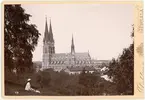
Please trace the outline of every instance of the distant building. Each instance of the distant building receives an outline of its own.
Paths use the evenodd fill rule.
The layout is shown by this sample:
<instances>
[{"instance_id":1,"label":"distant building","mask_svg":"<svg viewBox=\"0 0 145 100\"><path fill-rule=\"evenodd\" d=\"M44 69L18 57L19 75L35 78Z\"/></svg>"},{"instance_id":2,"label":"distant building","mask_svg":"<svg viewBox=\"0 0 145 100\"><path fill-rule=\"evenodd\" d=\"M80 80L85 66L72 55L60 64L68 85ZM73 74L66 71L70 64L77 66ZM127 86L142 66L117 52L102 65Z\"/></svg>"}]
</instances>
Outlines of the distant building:
<instances>
[{"instance_id":1,"label":"distant building","mask_svg":"<svg viewBox=\"0 0 145 100\"><path fill-rule=\"evenodd\" d=\"M42 68L41 68L42 70L50 68L53 68L55 72L56 71L60 71L67 68L71 68L73 69L69 69L72 74L74 72L72 71L76 68L78 69L78 73L80 73L79 70L80 72L79 68L81 68L82 70L82 68L87 66L88 67L93 67L97 66L97 63L96 62L100 61L98 60L92 60L90 55L89 52L79 53L75 52L75 49L74 40L72 36L71 52L69 53L55 53L55 42L53 36L52 28L51 24L51 20L50 22L49 31L48 29L47 20L46 18L45 30L43 42L43 53ZM101 63L107 63L103 61L102 61Z\"/></svg>"},{"instance_id":2,"label":"distant building","mask_svg":"<svg viewBox=\"0 0 145 100\"><path fill-rule=\"evenodd\" d=\"M87 67L89 66L85 67L72 67L64 69L64 71L70 74L80 74L84 69L86 74L88 72L91 73L95 72L96 69L93 67Z\"/></svg>"}]
</instances>

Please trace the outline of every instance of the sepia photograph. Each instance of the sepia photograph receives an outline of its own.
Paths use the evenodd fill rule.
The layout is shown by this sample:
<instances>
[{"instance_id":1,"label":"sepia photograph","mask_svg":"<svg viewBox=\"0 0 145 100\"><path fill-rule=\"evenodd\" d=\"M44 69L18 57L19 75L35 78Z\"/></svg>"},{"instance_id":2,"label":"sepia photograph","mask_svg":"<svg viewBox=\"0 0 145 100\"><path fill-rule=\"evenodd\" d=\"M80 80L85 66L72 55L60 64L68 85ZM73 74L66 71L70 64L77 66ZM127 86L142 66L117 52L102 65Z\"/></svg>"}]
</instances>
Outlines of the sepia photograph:
<instances>
[{"instance_id":1,"label":"sepia photograph","mask_svg":"<svg viewBox=\"0 0 145 100\"><path fill-rule=\"evenodd\" d=\"M4 74L4 95L7 96L128 96L132 96L135 94L134 89L134 72L135 74L134 65L134 26L135 28L134 19L134 5L130 4L116 3L109 4L105 3L86 3L80 4L82 3L63 3L59 4L59 3L19 3L14 4L4 4Z\"/></svg>"}]
</instances>

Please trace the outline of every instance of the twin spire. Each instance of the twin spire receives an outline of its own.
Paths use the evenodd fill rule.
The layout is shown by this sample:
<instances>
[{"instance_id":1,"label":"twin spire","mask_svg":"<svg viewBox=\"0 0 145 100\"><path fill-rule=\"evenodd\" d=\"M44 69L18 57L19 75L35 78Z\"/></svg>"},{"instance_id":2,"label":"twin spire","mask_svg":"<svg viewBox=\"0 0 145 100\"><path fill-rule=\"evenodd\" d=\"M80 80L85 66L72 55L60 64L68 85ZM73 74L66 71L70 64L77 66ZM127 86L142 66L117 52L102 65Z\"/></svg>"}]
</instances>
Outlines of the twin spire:
<instances>
[{"instance_id":1,"label":"twin spire","mask_svg":"<svg viewBox=\"0 0 145 100\"><path fill-rule=\"evenodd\" d=\"M49 31L48 31L47 18L46 16L46 19L45 30L43 42L45 43L49 42L54 43L53 35L51 23L51 18L50 20ZM72 40L71 49L71 53L75 53L75 48L74 44L73 35L72 36Z\"/></svg>"},{"instance_id":2,"label":"twin spire","mask_svg":"<svg viewBox=\"0 0 145 100\"><path fill-rule=\"evenodd\" d=\"M46 19L45 30L43 42L54 42L52 28L51 23L51 19L50 22L49 31L48 31L47 18L46 16Z\"/></svg>"}]
</instances>

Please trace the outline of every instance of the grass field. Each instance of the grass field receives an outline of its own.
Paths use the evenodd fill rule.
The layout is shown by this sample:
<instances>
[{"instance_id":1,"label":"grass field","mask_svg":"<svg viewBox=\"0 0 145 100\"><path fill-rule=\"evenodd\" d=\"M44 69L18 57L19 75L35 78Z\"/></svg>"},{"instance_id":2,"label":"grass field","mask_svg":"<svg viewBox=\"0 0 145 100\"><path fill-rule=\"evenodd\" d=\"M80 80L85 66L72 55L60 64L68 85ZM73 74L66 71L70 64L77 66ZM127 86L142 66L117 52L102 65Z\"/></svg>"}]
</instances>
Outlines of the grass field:
<instances>
[{"instance_id":1,"label":"grass field","mask_svg":"<svg viewBox=\"0 0 145 100\"><path fill-rule=\"evenodd\" d=\"M82 83L79 83L80 75L70 75L64 72L59 72L59 73L52 70L47 70L42 72L38 73L34 72L29 72L21 73L18 75L16 75L10 72L7 72L5 75L5 95L16 96L14 95L23 96L43 95L46 96L71 96L90 95L103 95L103 94L109 86L112 93L112 83L109 82L104 80L104 79L99 76L101 74L93 73L95 74L86 73L83 75L83 79L80 80L84 82ZM39 93L25 91L25 87L28 78L31 78L31 84L32 88L39 90L42 93L38 94ZM42 79L41 81L37 81L40 79ZM85 83L85 86L81 84ZM40 74L41 78L39 76ZM110 93L109 91L108 95ZM84 76L85 74L85 78ZM49 79L50 77L50 81Z\"/></svg>"},{"instance_id":2,"label":"grass field","mask_svg":"<svg viewBox=\"0 0 145 100\"><path fill-rule=\"evenodd\" d=\"M10 96L20 95L19 96L28 95L32 96L30 95L45 95L52 96L56 95L54 96L60 95L58 92L54 91L51 89L49 89L49 85L47 88L40 88L39 84L36 82L36 77L37 73L24 73L20 75L19 76L18 80L15 75L9 72L8 72L4 75L6 75L5 80L5 95L7 96L11 95ZM27 81L28 78L31 78L32 79L31 84L34 89L37 89L42 93L40 94L34 92L30 92L23 90L25 89L25 85ZM16 92L19 92L17 95Z\"/></svg>"},{"instance_id":3,"label":"grass field","mask_svg":"<svg viewBox=\"0 0 145 100\"><path fill-rule=\"evenodd\" d=\"M20 96L29 95L27 96L38 95L39 96L40 95L55 96L62 95L58 93L45 88L39 89L41 93L40 94L33 92L29 92L24 90L24 86L20 84L13 83L9 82L5 82L5 95L10 96L8 95L12 96L16 96L16 95ZM17 95L16 92L19 92Z\"/></svg>"}]
</instances>

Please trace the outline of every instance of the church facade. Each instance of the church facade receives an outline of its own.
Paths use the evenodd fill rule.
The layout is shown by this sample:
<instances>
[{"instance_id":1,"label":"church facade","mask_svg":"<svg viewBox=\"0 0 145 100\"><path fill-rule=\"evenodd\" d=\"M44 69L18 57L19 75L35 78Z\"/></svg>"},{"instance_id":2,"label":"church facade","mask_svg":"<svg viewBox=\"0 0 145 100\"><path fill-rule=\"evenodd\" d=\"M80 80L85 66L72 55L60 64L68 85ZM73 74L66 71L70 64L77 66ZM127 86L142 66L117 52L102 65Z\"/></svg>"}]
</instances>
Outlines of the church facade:
<instances>
[{"instance_id":1,"label":"church facade","mask_svg":"<svg viewBox=\"0 0 145 100\"><path fill-rule=\"evenodd\" d=\"M97 64L94 63L99 61L95 60L92 60L90 54L89 56L89 52L79 53L75 52L75 48L73 36L72 37L71 44L71 48L70 53L55 53L55 42L53 36L52 28L51 23L51 22L50 20L49 31L48 28L47 20L46 18L45 29L43 41L43 53L42 66L42 70L51 68L55 70L53 71L59 71L70 68L88 67L95 67ZM101 63L103 63L102 61Z\"/></svg>"}]
</instances>

